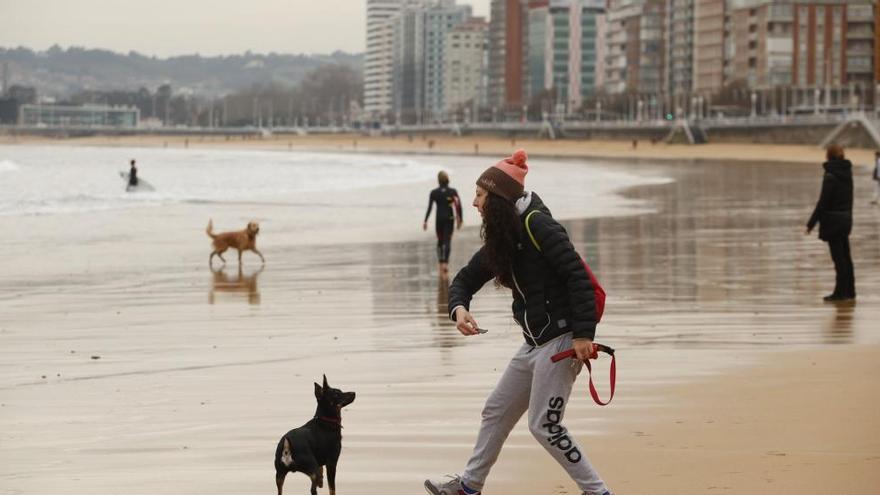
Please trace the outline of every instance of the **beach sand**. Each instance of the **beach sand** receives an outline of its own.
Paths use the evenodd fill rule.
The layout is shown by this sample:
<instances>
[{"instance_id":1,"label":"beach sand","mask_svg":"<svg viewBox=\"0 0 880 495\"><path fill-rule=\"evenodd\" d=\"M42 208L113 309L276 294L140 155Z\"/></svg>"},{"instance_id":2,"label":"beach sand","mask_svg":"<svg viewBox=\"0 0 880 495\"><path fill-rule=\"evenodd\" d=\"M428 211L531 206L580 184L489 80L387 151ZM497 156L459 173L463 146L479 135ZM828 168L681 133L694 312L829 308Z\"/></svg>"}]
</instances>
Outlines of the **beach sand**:
<instances>
[{"instance_id":1,"label":"beach sand","mask_svg":"<svg viewBox=\"0 0 880 495\"><path fill-rule=\"evenodd\" d=\"M0 218L6 255L0 266L0 493L181 494L275 493L272 458L278 437L314 414L312 383L326 373L331 385L358 392L358 399L344 411L343 450L337 492L363 495L423 493L422 479L461 471L473 444L483 401L522 338L509 317L509 293L486 286L474 302L474 316L490 333L470 338L460 337L446 317L444 284L437 280L432 237L367 237L305 242L264 229L259 244L268 261L264 269L248 254L241 273L233 260L220 274L208 271L204 218L260 216L279 226L283 217L308 213L295 208L260 205L172 205L134 213L107 212ZM869 181L857 182L856 226L852 239L859 298L855 305L821 304L834 276L826 245L801 233L819 189L820 170L799 164L642 162L623 164L630 173L668 176L676 181L628 188L622 196L650 208L623 216L565 220L565 225L610 295L597 340L618 348L618 392L611 406L599 408L587 397L585 375L577 381L565 422L616 494L813 493L874 494L880 484L880 386L874 378L880 371L880 271L880 211L867 205ZM520 424L513 432L486 488L486 494L577 494L575 488ZM473 216L453 240L452 270L464 264L480 243ZM564 183L567 177L535 159L532 173L547 182ZM309 485L303 475L290 475L286 493L304 493ZM607 359L595 366L600 395L607 395ZM460 159L433 156L434 163L455 169ZM432 186L407 188L420 199ZM412 211L414 229L418 229L423 211ZM552 209L556 194L542 195ZM458 185L469 202L469 186Z\"/></svg>"},{"instance_id":2,"label":"beach sand","mask_svg":"<svg viewBox=\"0 0 880 495\"><path fill-rule=\"evenodd\" d=\"M0 143L37 143L94 146L170 147L174 148L193 147L244 149L377 153L484 156L491 158L509 155L514 149L525 148L531 156L566 158L599 158L652 163L661 161L728 160L765 163L775 162L818 163L825 154L818 146L804 145L777 145L742 143L712 143L695 146L679 144L652 143L640 140L634 149L631 141L613 140L554 140L518 137L514 139L488 135L462 136L458 137L447 134L424 134L389 136L366 136L358 134L324 134L304 135L276 133L262 137L222 136L168 136L146 135L124 136L99 136L59 139L28 136L0 135ZM850 149L848 155L855 165L866 166L873 163L873 149Z\"/></svg>"}]
</instances>

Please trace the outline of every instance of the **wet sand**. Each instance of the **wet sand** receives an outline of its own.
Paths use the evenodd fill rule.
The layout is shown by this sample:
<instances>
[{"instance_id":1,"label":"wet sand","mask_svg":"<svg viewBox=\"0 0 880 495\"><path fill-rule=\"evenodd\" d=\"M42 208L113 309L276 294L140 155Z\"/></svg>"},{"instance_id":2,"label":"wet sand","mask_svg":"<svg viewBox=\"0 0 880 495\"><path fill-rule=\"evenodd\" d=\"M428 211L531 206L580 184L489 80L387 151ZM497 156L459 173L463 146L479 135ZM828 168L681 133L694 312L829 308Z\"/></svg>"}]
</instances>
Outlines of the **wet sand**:
<instances>
[{"instance_id":1,"label":"wet sand","mask_svg":"<svg viewBox=\"0 0 880 495\"><path fill-rule=\"evenodd\" d=\"M474 302L474 315L490 333L469 339L459 336L445 315L445 288L436 278L431 239L273 245L269 235L260 240L268 261L264 271L249 257L240 275L233 261L222 274L211 274L204 262L207 245L155 234L171 225L202 224L205 207L164 207L146 213L135 231L110 214L0 223L6 233L27 225L30 255L10 236L2 241L14 254L0 262L2 272L18 274L0 284L0 493L274 493L272 455L279 435L310 418L315 408L310 385L326 372L331 384L358 392L358 400L345 411L339 493L422 493L423 478L460 471L471 449L483 401L521 339L509 315L509 294L486 287ZM852 239L859 299L855 305L822 305L834 277L826 245L801 233L819 189L819 167L779 164L705 163L698 167L673 164L626 165L628 171L669 175L677 182L630 188L623 195L653 205L655 212L565 221L570 233L610 295L598 340L619 348L619 387L612 406L600 408L587 399L584 376L578 382L565 421L616 493L875 493L880 483L880 387L873 378L880 372L880 271L880 210L867 205L869 181L858 182L855 230ZM520 425L513 433L485 491L512 495L577 493L561 471ZM470 226L454 237L452 267L460 267L478 245L477 230ZM63 241L77 229L96 229L87 246L69 246ZM290 494L307 491L306 478L293 474L287 485ZM605 394L607 361L599 361L596 380ZM59 255L36 258L33 253L56 252L36 241L56 242Z\"/></svg>"}]
</instances>

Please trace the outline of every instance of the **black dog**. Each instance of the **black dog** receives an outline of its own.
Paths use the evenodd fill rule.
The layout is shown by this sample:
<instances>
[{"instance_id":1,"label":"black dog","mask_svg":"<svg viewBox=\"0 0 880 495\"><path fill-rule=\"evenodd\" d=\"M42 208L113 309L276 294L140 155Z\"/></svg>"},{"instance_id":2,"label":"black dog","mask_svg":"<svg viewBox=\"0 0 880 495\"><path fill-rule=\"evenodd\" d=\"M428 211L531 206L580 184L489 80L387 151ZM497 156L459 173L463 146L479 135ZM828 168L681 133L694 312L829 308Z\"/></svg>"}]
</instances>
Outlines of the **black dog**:
<instances>
[{"instance_id":1,"label":"black dog","mask_svg":"<svg viewBox=\"0 0 880 495\"><path fill-rule=\"evenodd\" d=\"M355 401L355 393L329 387L326 376L323 376L323 387L315 383L315 396L317 400L317 408L314 418L301 427L291 430L281 438L276 449L274 464L276 472L276 484L280 495L287 472L302 472L311 478L311 495L317 495L317 487L323 487L323 467L326 466L330 495L335 495L335 482L336 468L341 449L341 408Z\"/></svg>"}]
</instances>

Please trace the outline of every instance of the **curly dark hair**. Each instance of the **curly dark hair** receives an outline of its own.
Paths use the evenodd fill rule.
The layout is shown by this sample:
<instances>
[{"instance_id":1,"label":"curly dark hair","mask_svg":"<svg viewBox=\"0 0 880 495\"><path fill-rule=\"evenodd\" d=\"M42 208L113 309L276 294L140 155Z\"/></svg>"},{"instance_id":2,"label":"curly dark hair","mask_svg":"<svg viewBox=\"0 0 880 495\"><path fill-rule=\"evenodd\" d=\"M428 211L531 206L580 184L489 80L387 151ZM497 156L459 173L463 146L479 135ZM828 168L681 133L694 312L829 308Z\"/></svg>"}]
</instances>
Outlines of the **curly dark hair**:
<instances>
[{"instance_id":1,"label":"curly dark hair","mask_svg":"<svg viewBox=\"0 0 880 495\"><path fill-rule=\"evenodd\" d=\"M489 271L495 275L495 283L509 288L513 288L512 265L523 230L523 226L514 204L496 194L489 192L486 199L481 230L481 237L484 242L484 261Z\"/></svg>"}]
</instances>

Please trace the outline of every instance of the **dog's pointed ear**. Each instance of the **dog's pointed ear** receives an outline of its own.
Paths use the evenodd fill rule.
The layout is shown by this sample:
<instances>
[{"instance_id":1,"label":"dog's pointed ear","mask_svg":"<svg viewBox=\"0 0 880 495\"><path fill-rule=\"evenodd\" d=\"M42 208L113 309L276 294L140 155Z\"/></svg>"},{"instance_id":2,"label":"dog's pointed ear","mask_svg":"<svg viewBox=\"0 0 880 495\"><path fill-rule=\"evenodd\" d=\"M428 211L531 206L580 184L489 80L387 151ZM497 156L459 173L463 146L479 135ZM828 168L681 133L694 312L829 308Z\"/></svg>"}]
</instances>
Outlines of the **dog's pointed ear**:
<instances>
[{"instance_id":1,"label":"dog's pointed ear","mask_svg":"<svg viewBox=\"0 0 880 495\"><path fill-rule=\"evenodd\" d=\"M323 375L323 386L325 389L329 387L326 375Z\"/></svg>"},{"instance_id":2,"label":"dog's pointed ear","mask_svg":"<svg viewBox=\"0 0 880 495\"><path fill-rule=\"evenodd\" d=\"M314 383L314 390L316 399L320 399L323 395L323 391L322 387L318 383Z\"/></svg>"}]
</instances>

